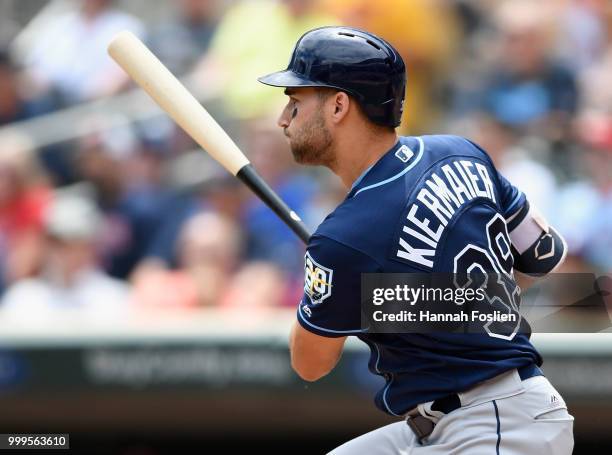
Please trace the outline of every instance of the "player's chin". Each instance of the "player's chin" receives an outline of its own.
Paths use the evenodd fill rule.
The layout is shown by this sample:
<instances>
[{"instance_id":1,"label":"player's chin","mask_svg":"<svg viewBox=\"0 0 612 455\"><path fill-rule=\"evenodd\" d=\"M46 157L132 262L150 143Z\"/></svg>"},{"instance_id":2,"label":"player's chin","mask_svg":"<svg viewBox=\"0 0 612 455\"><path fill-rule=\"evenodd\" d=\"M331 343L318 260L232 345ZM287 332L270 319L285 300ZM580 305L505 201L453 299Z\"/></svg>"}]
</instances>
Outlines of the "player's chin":
<instances>
[{"instance_id":1,"label":"player's chin","mask_svg":"<svg viewBox=\"0 0 612 455\"><path fill-rule=\"evenodd\" d=\"M310 153L303 149L298 147L296 147L292 144L290 144L293 157L295 162L302 165L310 165L317 164L313 162L313 158Z\"/></svg>"}]
</instances>

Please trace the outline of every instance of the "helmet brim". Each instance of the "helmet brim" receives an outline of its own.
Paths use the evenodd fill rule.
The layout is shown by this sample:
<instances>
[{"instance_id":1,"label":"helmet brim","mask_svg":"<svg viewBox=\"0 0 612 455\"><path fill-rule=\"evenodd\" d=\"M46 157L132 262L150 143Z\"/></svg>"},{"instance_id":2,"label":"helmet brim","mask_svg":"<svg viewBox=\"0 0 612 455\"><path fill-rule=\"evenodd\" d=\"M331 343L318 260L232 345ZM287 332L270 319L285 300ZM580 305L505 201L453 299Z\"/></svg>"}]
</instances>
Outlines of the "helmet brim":
<instances>
[{"instance_id":1,"label":"helmet brim","mask_svg":"<svg viewBox=\"0 0 612 455\"><path fill-rule=\"evenodd\" d=\"M258 81L269 86L282 87L311 87L322 86L326 85L308 79L290 70L284 70L264 76L258 78Z\"/></svg>"},{"instance_id":2,"label":"helmet brim","mask_svg":"<svg viewBox=\"0 0 612 455\"><path fill-rule=\"evenodd\" d=\"M363 99L360 95L344 88L338 86L315 81L309 79L301 75L290 70L286 70L277 72L256 79L260 82L267 85L277 87L326 87L345 92L355 97L359 100Z\"/></svg>"}]
</instances>

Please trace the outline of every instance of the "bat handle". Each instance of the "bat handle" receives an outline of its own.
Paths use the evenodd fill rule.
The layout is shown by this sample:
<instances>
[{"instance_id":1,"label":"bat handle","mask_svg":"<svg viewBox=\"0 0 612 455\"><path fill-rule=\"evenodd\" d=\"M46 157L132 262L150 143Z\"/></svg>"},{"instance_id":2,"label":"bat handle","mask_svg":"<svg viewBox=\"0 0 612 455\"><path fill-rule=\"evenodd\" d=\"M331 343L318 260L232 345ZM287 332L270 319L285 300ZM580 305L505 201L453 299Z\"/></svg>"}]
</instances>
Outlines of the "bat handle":
<instances>
[{"instance_id":1,"label":"bat handle","mask_svg":"<svg viewBox=\"0 0 612 455\"><path fill-rule=\"evenodd\" d=\"M272 210L276 213L287 226L307 245L311 234L308 229L297 214L287 206L284 202L257 173L251 164L247 164L240 169L236 175L241 181L245 184Z\"/></svg>"}]
</instances>

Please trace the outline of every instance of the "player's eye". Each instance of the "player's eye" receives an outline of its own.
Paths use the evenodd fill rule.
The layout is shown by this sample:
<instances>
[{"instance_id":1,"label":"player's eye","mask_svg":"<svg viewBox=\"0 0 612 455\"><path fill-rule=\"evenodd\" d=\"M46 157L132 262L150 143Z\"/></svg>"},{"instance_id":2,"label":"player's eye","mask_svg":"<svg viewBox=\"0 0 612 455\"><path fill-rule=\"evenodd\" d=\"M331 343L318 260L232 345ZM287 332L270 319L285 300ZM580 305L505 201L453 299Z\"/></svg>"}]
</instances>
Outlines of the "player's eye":
<instances>
[{"instance_id":1,"label":"player's eye","mask_svg":"<svg viewBox=\"0 0 612 455\"><path fill-rule=\"evenodd\" d=\"M297 104L297 100L293 98L289 98L291 99L287 105L287 111L291 113L290 114L292 119L296 117L298 110Z\"/></svg>"}]
</instances>

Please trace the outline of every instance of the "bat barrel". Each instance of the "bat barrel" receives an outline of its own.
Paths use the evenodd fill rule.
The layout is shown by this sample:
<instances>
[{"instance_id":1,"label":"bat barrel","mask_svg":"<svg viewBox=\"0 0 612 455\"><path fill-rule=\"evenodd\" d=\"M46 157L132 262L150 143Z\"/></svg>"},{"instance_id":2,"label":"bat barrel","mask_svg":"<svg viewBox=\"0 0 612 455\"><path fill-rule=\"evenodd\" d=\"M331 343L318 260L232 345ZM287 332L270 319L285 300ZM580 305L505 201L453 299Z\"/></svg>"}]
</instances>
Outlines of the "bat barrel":
<instances>
[{"instance_id":1,"label":"bat barrel","mask_svg":"<svg viewBox=\"0 0 612 455\"><path fill-rule=\"evenodd\" d=\"M183 85L136 36L129 32L121 32L111 42L108 47L109 54L132 78L140 86L156 101L158 105L188 133L199 145L232 174L240 179L306 243L310 237L310 233L297 214L289 208L255 171L245 156L222 128Z\"/></svg>"},{"instance_id":2,"label":"bat barrel","mask_svg":"<svg viewBox=\"0 0 612 455\"><path fill-rule=\"evenodd\" d=\"M109 54L136 83L151 96L162 109L205 150L219 163L234 175L245 165L250 162L228 135L204 108L184 86L157 58L136 36L129 32L125 31L117 34L109 44L108 49Z\"/></svg>"}]
</instances>

